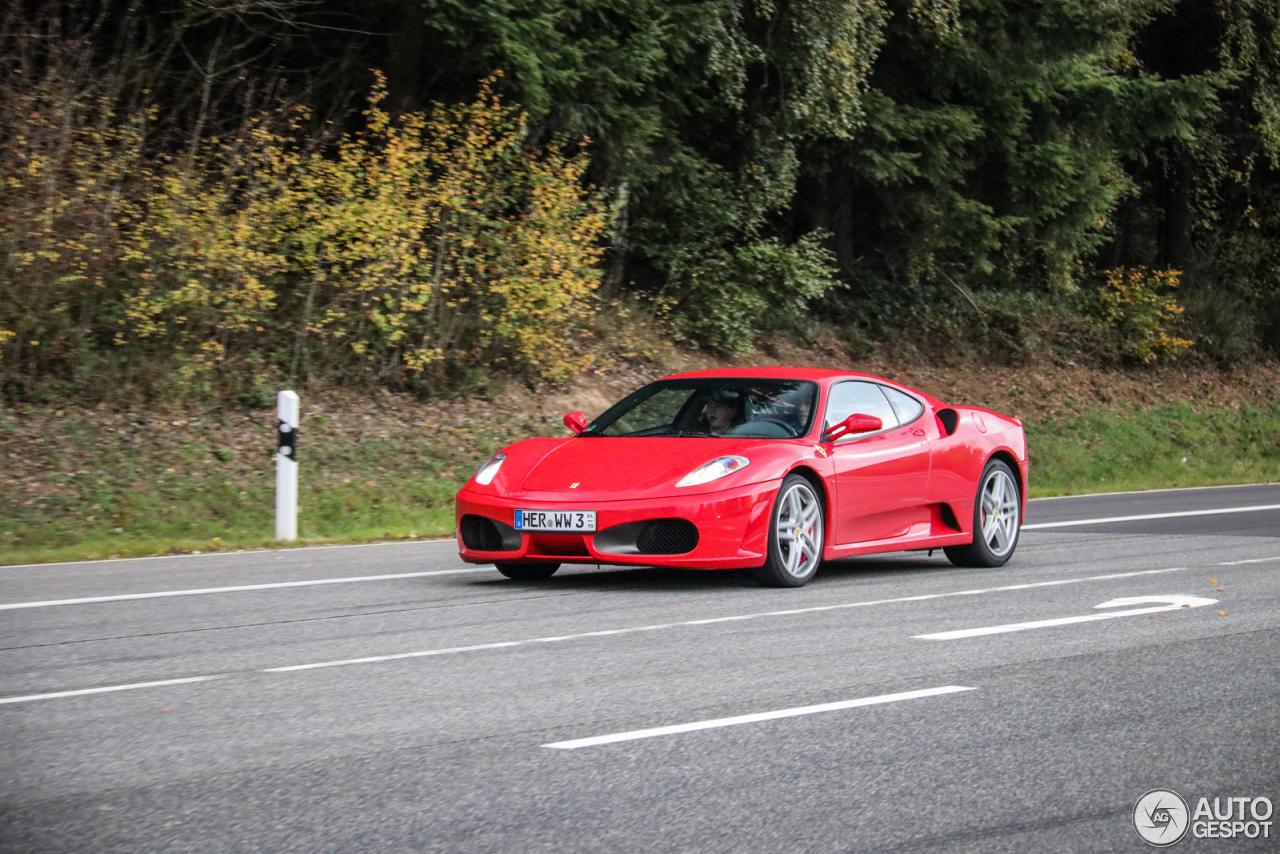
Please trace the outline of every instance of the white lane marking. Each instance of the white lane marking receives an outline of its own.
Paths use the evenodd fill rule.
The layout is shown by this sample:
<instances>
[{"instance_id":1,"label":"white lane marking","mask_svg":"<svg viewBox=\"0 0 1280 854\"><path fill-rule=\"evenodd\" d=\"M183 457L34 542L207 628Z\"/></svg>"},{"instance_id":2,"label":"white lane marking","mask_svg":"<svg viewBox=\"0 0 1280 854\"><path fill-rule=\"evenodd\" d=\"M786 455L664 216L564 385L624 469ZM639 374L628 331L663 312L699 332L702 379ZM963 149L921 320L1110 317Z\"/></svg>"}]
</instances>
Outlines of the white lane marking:
<instances>
[{"instance_id":1,"label":"white lane marking","mask_svg":"<svg viewBox=\"0 0 1280 854\"><path fill-rule=\"evenodd\" d=\"M207 675L149 682L136 683L85 689L72 690L32 695L0 698L0 704L9 704L51 699L131 690L201 682L224 678L226 675Z\"/></svg>"},{"instance_id":2,"label":"white lane marking","mask_svg":"<svg viewBox=\"0 0 1280 854\"><path fill-rule=\"evenodd\" d=\"M1230 566L1269 562L1280 560L1280 556L1269 557L1241 560L1221 562L1216 565L1220 566Z\"/></svg>"},{"instance_id":3,"label":"white lane marking","mask_svg":"<svg viewBox=\"0 0 1280 854\"><path fill-rule=\"evenodd\" d=\"M216 594L363 582L393 580L490 571L490 567L473 567L469 568L380 575L307 580L220 587L87 597L70 599L37 601L0 604L0 611L72 605Z\"/></svg>"},{"instance_id":4,"label":"white lane marking","mask_svg":"<svg viewBox=\"0 0 1280 854\"><path fill-rule=\"evenodd\" d=\"M970 629L958 630L912 636L916 639L935 640L951 640L1059 626L1169 611L1174 609L1202 607L1215 604L1219 600L1183 595L1152 595L1113 599L1095 606L1095 608L1117 608L1156 602L1157 606L1097 614L1033 621Z\"/></svg>"},{"instance_id":5,"label":"white lane marking","mask_svg":"<svg viewBox=\"0 0 1280 854\"><path fill-rule=\"evenodd\" d=\"M1186 571L1189 567L1174 567L1077 578L1055 580L896 598L802 608L598 631L530 639L426 650L379 656L268 668L258 672L275 673L293 672L353 664L378 663L406 659L504 648L535 644L628 634L688 626L710 625L761 618L787 616L889 604L925 601L943 598L1030 589ZM0 698L0 703L24 702L30 699L43 699L158 685L223 678L219 676L203 676L155 683L139 683L135 686L113 687L59 692L27 698Z\"/></svg>"},{"instance_id":6,"label":"white lane marking","mask_svg":"<svg viewBox=\"0 0 1280 854\"><path fill-rule=\"evenodd\" d=\"M1101 497L1117 495L1154 494L1160 494L1173 492L1215 490L1239 489L1263 486L1280 489L1280 483L1268 481L1261 483L1233 484L1225 484L1197 487L1190 487L1142 490L1131 490L1111 492L1088 493L1053 496L1045 496L1028 500L1033 502L1048 501L1076 498Z\"/></svg>"},{"instance_id":7,"label":"white lane marking","mask_svg":"<svg viewBox=\"0 0 1280 854\"><path fill-rule=\"evenodd\" d=\"M1243 507L1137 515L1129 516L1085 519L1023 525L1022 530L1032 530L1113 523L1202 516L1232 514L1276 510L1280 510L1280 504Z\"/></svg>"},{"instance_id":8,"label":"white lane marking","mask_svg":"<svg viewBox=\"0 0 1280 854\"><path fill-rule=\"evenodd\" d=\"M710 625L764 618L790 616L890 604L918 602L945 598L1030 589L1184 571L1189 567L1176 567L1038 582L895 598L782 610L587 632L564 635L446 648L431 649L384 655L269 668L260 671L272 673L292 672L358 664L379 663L407 659L574 640L663 630L680 627Z\"/></svg>"},{"instance_id":9,"label":"white lane marking","mask_svg":"<svg viewBox=\"0 0 1280 854\"><path fill-rule=\"evenodd\" d=\"M290 553L307 551L395 546L446 544L452 545L456 543L456 537L442 537L438 538L362 543L274 548L253 548L230 551L198 554L164 555L154 555L126 558L114 558L80 561L65 561L29 564L0 564L0 570L31 568L55 568L102 563L120 563L134 561L151 561L199 558L233 557L239 555L261 555L282 551Z\"/></svg>"},{"instance_id":10,"label":"white lane marking","mask_svg":"<svg viewBox=\"0 0 1280 854\"><path fill-rule=\"evenodd\" d=\"M815 705L667 726L545 744L541 747L568 750L689 732L821 713L969 691L977 689L972 687L958 686L944 686L936 688L925 689Z\"/></svg>"}]
</instances>

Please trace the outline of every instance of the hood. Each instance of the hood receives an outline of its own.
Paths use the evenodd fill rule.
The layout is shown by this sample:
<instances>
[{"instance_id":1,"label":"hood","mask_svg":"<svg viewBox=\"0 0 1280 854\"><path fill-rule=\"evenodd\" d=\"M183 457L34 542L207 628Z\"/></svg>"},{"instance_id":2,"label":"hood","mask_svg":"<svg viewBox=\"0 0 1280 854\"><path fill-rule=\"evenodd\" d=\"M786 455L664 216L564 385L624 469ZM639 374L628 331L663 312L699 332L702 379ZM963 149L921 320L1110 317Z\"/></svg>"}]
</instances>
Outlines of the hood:
<instances>
[{"instance_id":1,"label":"hood","mask_svg":"<svg viewBox=\"0 0 1280 854\"><path fill-rule=\"evenodd\" d=\"M543 457L526 475L521 488L527 491L548 492L566 491L576 482L575 494L645 490L678 480L698 466L720 456L743 452L749 441L719 438L622 437L579 437L566 442Z\"/></svg>"}]
</instances>

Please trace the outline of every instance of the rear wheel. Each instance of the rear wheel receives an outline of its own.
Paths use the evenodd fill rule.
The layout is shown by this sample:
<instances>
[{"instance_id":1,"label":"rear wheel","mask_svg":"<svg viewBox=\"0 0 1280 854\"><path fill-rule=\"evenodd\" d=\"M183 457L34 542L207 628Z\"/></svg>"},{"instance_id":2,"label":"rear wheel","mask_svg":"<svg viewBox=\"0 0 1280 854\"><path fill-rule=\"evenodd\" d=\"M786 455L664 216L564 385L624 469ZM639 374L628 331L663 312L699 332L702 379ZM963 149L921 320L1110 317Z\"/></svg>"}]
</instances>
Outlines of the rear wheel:
<instances>
[{"instance_id":1,"label":"rear wheel","mask_svg":"<svg viewBox=\"0 0 1280 854\"><path fill-rule=\"evenodd\" d=\"M755 571L756 578L763 586L780 587L798 587L807 583L815 574L821 560L824 541L824 512L821 499L810 482L801 475L791 475L785 479L775 501L771 519L766 563Z\"/></svg>"},{"instance_id":2,"label":"rear wheel","mask_svg":"<svg viewBox=\"0 0 1280 854\"><path fill-rule=\"evenodd\" d=\"M1015 475L1007 464L999 460L991 460L983 470L974 504L973 542L967 545L944 547L944 553L953 564L964 567L996 567L1004 565L1012 555L1016 547L1021 527L1021 502Z\"/></svg>"},{"instance_id":3,"label":"rear wheel","mask_svg":"<svg viewBox=\"0 0 1280 854\"><path fill-rule=\"evenodd\" d=\"M528 562L499 562L494 565L500 573L510 579L521 581L528 581L543 580L551 577L560 567L560 563Z\"/></svg>"}]
</instances>

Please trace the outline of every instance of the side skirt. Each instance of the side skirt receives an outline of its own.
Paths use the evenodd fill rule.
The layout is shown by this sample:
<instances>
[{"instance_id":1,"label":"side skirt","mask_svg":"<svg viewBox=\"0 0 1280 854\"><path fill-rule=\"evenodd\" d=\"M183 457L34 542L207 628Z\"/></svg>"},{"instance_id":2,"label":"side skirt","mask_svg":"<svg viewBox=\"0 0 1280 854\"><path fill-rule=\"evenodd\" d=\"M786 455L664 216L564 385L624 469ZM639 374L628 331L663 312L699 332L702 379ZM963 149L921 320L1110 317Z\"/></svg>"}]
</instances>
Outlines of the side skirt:
<instances>
[{"instance_id":1,"label":"side skirt","mask_svg":"<svg viewBox=\"0 0 1280 854\"><path fill-rule=\"evenodd\" d=\"M859 555L873 554L900 551L941 548L945 546L964 545L972 542L973 535L968 533L953 533L942 535L929 535L918 537L901 537L857 543L829 546L824 549L823 560L832 560Z\"/></svg>"}]
</instances>

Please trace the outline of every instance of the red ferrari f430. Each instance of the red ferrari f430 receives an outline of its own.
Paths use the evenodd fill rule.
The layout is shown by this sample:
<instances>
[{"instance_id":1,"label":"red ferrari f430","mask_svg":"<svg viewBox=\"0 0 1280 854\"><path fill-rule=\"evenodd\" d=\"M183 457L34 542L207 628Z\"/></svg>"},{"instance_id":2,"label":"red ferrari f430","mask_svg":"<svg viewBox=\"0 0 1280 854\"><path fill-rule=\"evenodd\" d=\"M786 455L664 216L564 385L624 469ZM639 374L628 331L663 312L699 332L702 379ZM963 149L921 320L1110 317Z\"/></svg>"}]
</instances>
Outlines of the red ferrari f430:
<instances>
[{"instance_id":1,"label":"red ferrari f430","mask_svg":"<svg viewBox=\"0 0 1280 854\"><path fill-rule=\"evenodd\" d=\"M941 548L957 566L1001 566L1013 556L1026 504L1028 460L1025 432L1019 420L983 409L951 405L881 377L833 370L747 367L672 375L633 392L590 423L580 411L565 417L571 438L529 438L494 454L456 495L456 532L463 561L494 564L508 578L542 580L566 563L655 565L701 569L750 568L764 585L794 587L811 581L822 562L863 554Z\"/></svg>"}]
</instances>

